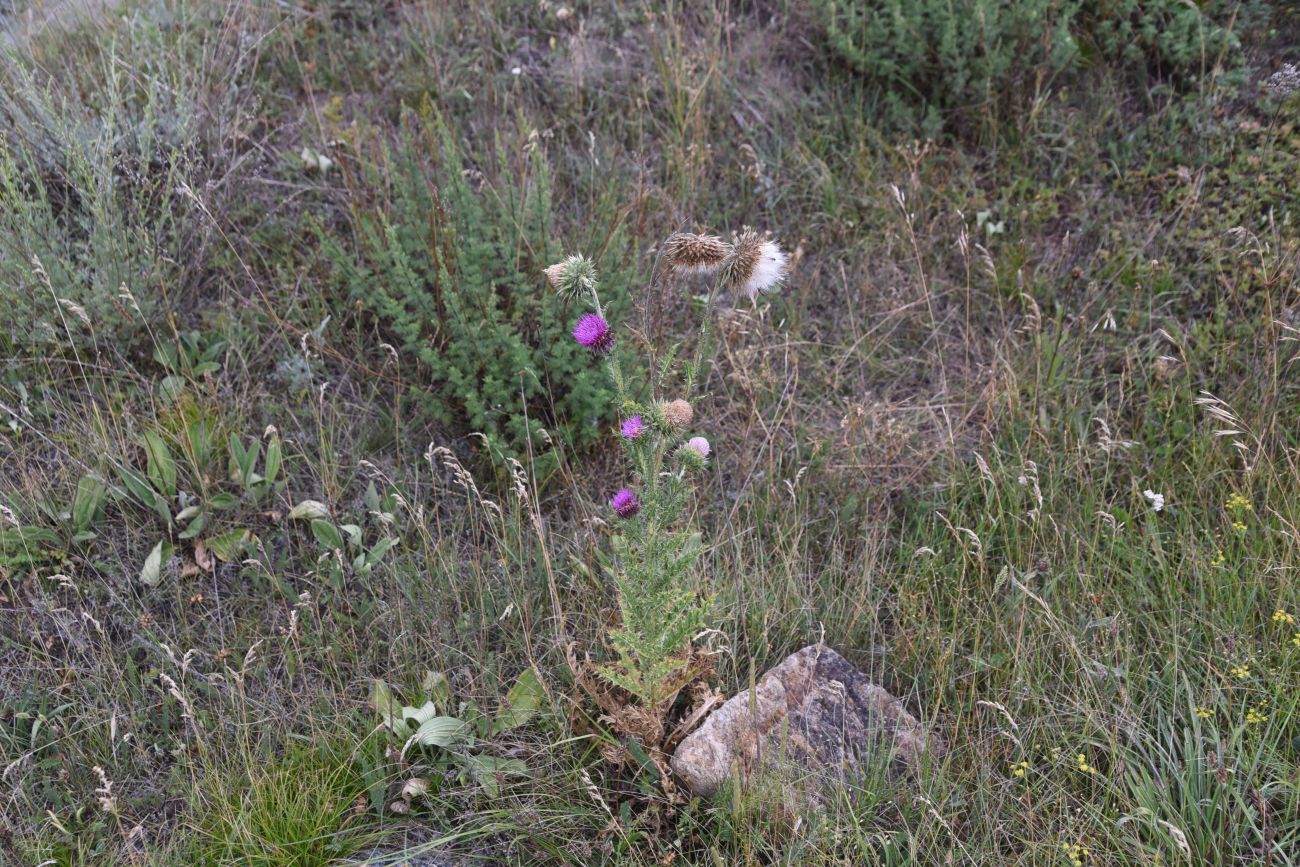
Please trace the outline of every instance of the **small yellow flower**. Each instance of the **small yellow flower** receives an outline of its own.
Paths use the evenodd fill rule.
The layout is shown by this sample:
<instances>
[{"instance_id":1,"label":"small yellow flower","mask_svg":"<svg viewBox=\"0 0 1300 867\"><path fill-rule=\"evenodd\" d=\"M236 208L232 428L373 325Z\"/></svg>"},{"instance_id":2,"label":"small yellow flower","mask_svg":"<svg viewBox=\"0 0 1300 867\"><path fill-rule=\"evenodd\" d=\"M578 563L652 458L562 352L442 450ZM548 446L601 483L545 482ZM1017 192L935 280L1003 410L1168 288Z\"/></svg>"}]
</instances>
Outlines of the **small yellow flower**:
<instances>
[{"instance_id":1,"label":"small yellow flower","mask_svg":"<svg viewBox=\"0 0 1300 867\"><path fill-rule=\"evenodd\" d=\"M1207 707L1203 706L1199 706L1195 708L1196 716L1202 720L1213 718L1213 711Z\"/></svg>"},{"instance_id":2,"label":"small yellow flower","mask_svg":"<svg viewBox=\"0 0 1300 867\"><path fill-rule=\"evenodd\" d=\"M1019 762L1011 765L1011 774L1017 778L1023 778L1031 767L1031 765L1026 761L1023 760Z\"/></svg>"},{"instance_id":3,"label":"small yellow flower","mask_svg":"<svg viewBox=\"0 0 1300 867\"><path fill-rule=\"evenodd\" d=\"M1063 853L1073 867L1082 867L1085 858L1089 856L1089 850L1077 844L1062 843L1061 849Z\"/></svg>"},{"instance_id":4,"label":"small yellow flower","mask_svg":"<svg viewBox=\"0 0 1300 867\"><path fill-rule=\"evenodd\" d=\"M1216 548L1216 557L1212 564L1214 566L1222 566L1226 561L1226 559L1222 549Z\"/></svg>"},{"instance_id":5,"label":"small yellow flower","mask_svg":"<svg viewBox=\"0 0 1300 867\"><path fill-rule=\"evenodd\" d=\"M1294 624L1296 620L1295 616L1282 609L1278 609L1273 612L1272 619L1273 623L1286 624Z\"/></svg>"},{"instance_id":6,"label":"small yellow flower","mask_svg":"<svg viewBox=\"0 0 1300 867\"><path fill-rule=\"evenodd\" d=\"M1300 648L1300 632L1297 632L1292 639L1292 644Z\"/></svg>"},{"instance_id":7,"label":"small yellow flower","mask_svg":"<svg viewBox=\"0 0 1300 867\"><path fill-rule=\"evenodd\" d=\"M1244 680L1250 676L1250 670L1247 664L1232 667L1229 672L1233 677L1239 680Z\"/></svg>"},{"instance_id":8,"label":"small yellow flower","mask_svg":"<svg viewBox=\"0 0 1300 867\"><path fill-rule=\"evenodd\" d=\"M1235 520L1232 522L1232 526L1238 533L1242 533L1246 532L1247 528L1246 524L1240 521Z\"/></svg>"},{"instance_id":9,"label":"small yellow flower","mask_svg":"<svg viewBox=\"0 0 1300 867\"><path fill-rule=\"evenodd\" d=\"M1257 707L1252 707L1247 710L1246 719L1246 723L1257 725L1268 721L1268 717Z\"/></svg>"},{"instance_id":10,"label":"small yellow flower","mask_svg":"<svg viewBox=\"0 0 1300 867\"><path fill-rule=\"evenodd\" d=\"M1088 763L1086 755L1082 753L1077 755L1077 766L1079 771L1088 774L1096 774L1096 769Z\"/></svg>"},{"instance_id":11,"label":"small yellow flower","mask_svg":"<svg viewBox=\"0 0 1300 867\"><path fill-rule=\"evenodd\" d=\"M1239 514L1253 511L1253 505L1250 500L1238 493L1234 493L1229 498L1225 504L1225 510Z\"/></svg>"}]
</instances>

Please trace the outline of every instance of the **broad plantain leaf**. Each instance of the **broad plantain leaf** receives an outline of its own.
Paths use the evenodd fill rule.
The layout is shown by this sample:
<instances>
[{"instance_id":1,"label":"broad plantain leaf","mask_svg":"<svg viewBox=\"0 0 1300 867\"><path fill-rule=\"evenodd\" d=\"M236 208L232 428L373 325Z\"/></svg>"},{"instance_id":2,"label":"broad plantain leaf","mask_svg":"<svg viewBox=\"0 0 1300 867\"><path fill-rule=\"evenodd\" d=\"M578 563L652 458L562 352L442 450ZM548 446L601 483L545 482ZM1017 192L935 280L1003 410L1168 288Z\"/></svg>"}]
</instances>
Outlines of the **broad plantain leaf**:
<instances>
[{"instance_id":1,"label":"broad plantain leaf","mask_svg":"<svg viewBox=\"0 0 1300 867\"><path fill-rule=\"evenodd\" d=\"M371 705L380 716L382 723L401 738L406 739L411 735L411 727L405 720L397 699L387 683L379 679L374 679L372 683L371 696Z\"/></svg>"},{"instance_id":2,"label":"broad plantain leaf","mask_svg":"<svg viewBox=\"0 0 1300 867\"><path fill-rule=\"evenodd\" d=\"M250 540L250 531L244 527L216 535L206 540L207 548L222 562L230 562L240 556Z\"/></svg>"},{"instance_id":3,"label":"broad plantain leaf","mask_svg":"<svg viewBox=\"0 0 1300 867\"><path fill-rule=\"evenodd\" d=\"M147 458L147 473L150 480L158 490L168 497L174 496L176 492L177 470L176 464L164 440L155 431L145 431L142 436Z\"/></svg>"},{"instance_id":4,"label":"broad plantain leaf","mask_svg":"<svg viewBox=\"0 0 1300 867\"><path fill-rule=\"evenodd\" d=\"M312 532L319 544L330 550L338 550L343 548L344 544L343 536L335 525L327 520L315 519L311 521Z\"/></svg>"},{"instance_id":5,"label":"broad plantain leaf","mask_svg":"<svg viewBox=\"0 0 1300 867\"><path fill-rule=\"evenodd\" d=\"M160 540L151 551L147 557L139 575L140 582L149 587L156 587L161 581L163 564L172 558L172 546L164 540Z\"/></svg>"},{"instance_id":6,"label":"broad plantain leaf","mask_svg":"<svg viewBox=\"0 0 1300 867\"><path fill-rule=\"evenodd\" d=\"M171 524L172 517L165 498L157 492L147 478L132 468L120 465L115 468L127 490L139 503L155 510L166 523Z\"/></svg>"},{"instance_id":7,"label":"broad plantain leaf","mask_svg":"<svg viewBox=\"0 0 1300 867\"><path fill-rule=\"evenodd\" d=\"M278 435L273 435L267 447L264 465L264 478L269 483L274 483L280 471L282 463L282 446Z\"/></svg>"},{"instance_id":8,"label":"broad plantain leaf","mask_svg":"<svg viewBox=\"0 0 1300 867\"><path fill-rule=\"evenodd\" d=\"M88 530L93 523L100 510L107 493L107 487L103 480L96 475L90 474L83 477L79 480L71 512L74 529L78 531Z\"/></svg>"},{"instance_id":9,"label":"broad plantain leaf","mask_svg":"<svg viewBox=\"0 0 1300 867\"><path fill-rule=\"evenodd\" d=\"M490 732L494 735L514 729L524 724L535 715L545 699L545 693L541 682L533 668L529 667L522 672L505 698L493 721Z\"/></svg>"},{"instance_id":10,"label":"broad plantain leaf","mask_svg":"<svg viewBox=\"0 0 1300 867\"><path fill-rule=\"evenodd\" d=\"M427 746L434 746L451 750L463 744L469 735L466 724L459 719L447 716L436 716L423 722L404 746L403 753L412 743Z\"/></svg>"},{"instance_id":11,"label":"broad plantain leaf","mask_svg":"<svg viewBox=\"0 0 1300 867\"><path fill-rule=\"evenodd\" d=\"M321 519L329 517L329 512L326 506L318 500L303 500L291 509L287 517L291 520L302 520Z\"/></svg>"}]
</instances>

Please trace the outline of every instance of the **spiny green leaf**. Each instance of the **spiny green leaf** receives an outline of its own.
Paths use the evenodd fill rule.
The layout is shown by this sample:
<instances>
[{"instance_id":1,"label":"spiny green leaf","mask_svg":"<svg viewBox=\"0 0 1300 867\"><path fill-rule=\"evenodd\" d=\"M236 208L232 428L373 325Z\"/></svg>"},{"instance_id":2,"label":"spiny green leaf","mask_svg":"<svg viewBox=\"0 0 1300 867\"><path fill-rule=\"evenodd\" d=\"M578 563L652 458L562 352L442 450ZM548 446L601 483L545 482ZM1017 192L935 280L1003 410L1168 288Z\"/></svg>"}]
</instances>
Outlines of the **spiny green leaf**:
<instances>
[{"instance_id":1,"label":"spiny green leaf","mask_svg":"<svg viewBox=\"0 0 1300 867\"><path fill-rule=\"evenodd\" d=\"M8 528L0 530L0 550L7 553L16 551L20 552L43 546L57 546L60 541L59 536L54 532L46 528L35 526L23 526L14 528Z\"/></svg>"}]
</instances>

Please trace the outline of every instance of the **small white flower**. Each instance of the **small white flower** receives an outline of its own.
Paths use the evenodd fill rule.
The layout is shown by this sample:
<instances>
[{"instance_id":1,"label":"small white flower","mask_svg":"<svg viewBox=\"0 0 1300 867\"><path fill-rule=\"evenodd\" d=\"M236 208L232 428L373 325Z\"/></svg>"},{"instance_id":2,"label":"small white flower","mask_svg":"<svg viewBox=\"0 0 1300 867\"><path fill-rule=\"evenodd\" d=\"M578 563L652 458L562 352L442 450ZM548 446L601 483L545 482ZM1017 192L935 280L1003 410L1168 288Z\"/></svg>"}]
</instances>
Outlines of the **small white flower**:
<instances>
[{"instance_id":1,"label":"small white flower","mask_svg":"<svg viewBox=\"0 0 1300 867\"><path fill-rule=\"evenodd\" d=\"M1144 497L1149 501L1153 510L1157 512L1162 511L1165 505L1165 496L1152 490L1148 489L1143 492Z\"/></svg>"}]
</instances>

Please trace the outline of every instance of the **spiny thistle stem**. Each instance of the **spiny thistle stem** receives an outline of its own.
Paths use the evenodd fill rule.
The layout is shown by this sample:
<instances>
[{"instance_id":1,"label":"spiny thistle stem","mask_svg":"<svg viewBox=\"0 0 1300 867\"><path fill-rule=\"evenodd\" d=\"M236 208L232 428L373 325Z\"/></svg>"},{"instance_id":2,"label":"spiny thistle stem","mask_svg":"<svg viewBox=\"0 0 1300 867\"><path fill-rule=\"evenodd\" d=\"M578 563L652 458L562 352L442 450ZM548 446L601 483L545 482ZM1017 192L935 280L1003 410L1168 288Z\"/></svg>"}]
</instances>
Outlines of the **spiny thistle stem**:
<instances>
[{"instance_id":1,"label":"spiny thistle stem","mask_svg":"<svg viewBox=\"0 0 1300 867\"><path fill-rule=\"evenodd\" d=\"M656 714L665 714L677 692L694 676L690 654L692 642L705 626L709 602L694 591L688 579L699 557L700 536L682 525L694 472L705 469L712 449L707 439L690 434L697 415L683 396L642 406L631 393L616 350L616 331L605 318L594 264L579 254L546 269L546 275L561 296L587 302L593 310L580 317L572 332L575 340L603 362L615 390L623 420L619 428L639 488L623 487L609 501L623 528L614 540L617 556L613 579L618 592L620 623L607 637L616 657L598 670L605 679L628 692ZM719 299L726 293L748 295L752 300L775 287L784 275L786 259L775 243L745 229L730 244L714 236L676 233L663 243L654 266L651 288L657 288L659 278L677 274L717 273L705 300L694 355L681 372L686 395L692 395L704 380L714 349L714 321ZM671 354L663 367L671 368Z\"/></svg>"}]
</instances>

